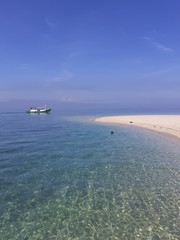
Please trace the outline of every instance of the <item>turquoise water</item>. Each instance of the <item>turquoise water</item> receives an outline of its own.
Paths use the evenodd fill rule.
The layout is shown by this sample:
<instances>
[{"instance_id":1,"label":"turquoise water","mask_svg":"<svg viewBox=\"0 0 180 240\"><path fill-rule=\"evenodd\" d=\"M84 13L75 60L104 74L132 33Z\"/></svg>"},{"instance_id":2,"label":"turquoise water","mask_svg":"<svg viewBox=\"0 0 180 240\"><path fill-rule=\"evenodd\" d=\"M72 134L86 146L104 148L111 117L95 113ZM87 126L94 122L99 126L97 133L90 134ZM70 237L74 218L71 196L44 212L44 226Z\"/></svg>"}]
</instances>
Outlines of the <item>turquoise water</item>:
<instances>
[{"instance_id":1,"label":"turquoise water","mask_svg":"<svg viewBox=\"0 0 180 240\"><path fill-rule=\"evenodd\" d=\"M17 114L0 114L0 239L84 239L154 239L180 239L180 141L174 138L134 127L98 124L88 121L88 117L66 117L52 112L51 114L42 114L34 115L21 113ZM114 130L115 134L111 135L110 130Z\"/></svg>"}]
</instances>

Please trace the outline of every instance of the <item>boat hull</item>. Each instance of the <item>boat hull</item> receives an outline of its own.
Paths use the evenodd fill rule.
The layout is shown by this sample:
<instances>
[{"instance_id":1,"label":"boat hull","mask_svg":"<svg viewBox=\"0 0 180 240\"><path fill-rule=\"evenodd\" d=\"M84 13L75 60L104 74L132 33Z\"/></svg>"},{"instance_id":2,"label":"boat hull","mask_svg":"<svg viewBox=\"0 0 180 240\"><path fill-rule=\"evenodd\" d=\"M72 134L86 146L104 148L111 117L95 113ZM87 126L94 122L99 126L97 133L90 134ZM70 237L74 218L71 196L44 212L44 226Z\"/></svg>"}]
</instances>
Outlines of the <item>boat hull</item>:
<instances>
[{"instance_id":1,"label":"boat hull","mask_svg":"<svg viewBox=\"0 0 180 240\"><path fill-rule=\"evenodd\" d=\"M27 113L48 113L52 110L50 109L30 109L25 112Z\"/></svg>"}]
</instances>

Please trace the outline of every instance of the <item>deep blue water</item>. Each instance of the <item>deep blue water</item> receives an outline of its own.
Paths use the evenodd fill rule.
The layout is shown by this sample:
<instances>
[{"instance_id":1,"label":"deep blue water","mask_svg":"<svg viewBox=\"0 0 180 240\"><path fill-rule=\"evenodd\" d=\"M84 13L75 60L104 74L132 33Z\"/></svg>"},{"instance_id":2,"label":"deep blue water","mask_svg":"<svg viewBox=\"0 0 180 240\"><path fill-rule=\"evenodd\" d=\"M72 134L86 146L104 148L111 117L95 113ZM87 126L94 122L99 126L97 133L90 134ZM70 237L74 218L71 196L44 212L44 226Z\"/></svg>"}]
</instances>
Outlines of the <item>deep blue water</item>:
<instances>
[{"instance_id":1,"label":"deep blue water","mask_svg":"<svg viewBox=\"0 0 180 240\"><path fill-rule=\"evenodd\" d=\"M175 138L135 127L127 126L98 124L92 121L92 117L82 116L78 117L66 116L52 112L51 114L26 114L22 113L0 114L0 239L103 239L179 239L180 235L180 141ZM110 130L114 130L115 134L111 135Z\"/></svg>"}]
</instances>

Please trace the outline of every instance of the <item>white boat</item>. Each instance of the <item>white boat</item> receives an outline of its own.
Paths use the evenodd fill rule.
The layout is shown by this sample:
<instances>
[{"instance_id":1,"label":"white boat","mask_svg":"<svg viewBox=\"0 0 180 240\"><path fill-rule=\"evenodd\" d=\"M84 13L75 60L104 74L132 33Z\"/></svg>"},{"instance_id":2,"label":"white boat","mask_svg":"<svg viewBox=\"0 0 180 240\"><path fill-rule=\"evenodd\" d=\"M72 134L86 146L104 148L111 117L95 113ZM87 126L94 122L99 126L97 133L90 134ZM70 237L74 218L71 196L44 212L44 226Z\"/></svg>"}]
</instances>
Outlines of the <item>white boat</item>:
<instances>
[{"instance_id":1,"label":"white boat","mask_svg":"<svg viewBox=\"0 0 180 240\"><path fill-rule=\"evenodd\" d=\"M52 110L50 108L46 108L46 105L43 107L36 108L32 107L26 110L26 113L48 113Z\"/></svg>"}]
</instances>

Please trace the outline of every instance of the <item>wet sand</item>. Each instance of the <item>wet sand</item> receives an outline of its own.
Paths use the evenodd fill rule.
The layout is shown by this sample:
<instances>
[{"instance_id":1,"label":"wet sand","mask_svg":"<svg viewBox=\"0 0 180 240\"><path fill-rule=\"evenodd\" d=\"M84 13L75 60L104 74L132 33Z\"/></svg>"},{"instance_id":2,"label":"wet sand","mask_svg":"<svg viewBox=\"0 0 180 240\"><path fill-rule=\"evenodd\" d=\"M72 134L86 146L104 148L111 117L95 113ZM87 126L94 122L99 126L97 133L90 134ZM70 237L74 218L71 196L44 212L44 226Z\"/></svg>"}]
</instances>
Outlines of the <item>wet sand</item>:
<instances>
[{"instance_id":1,"label":"wet sand","mask_svg":"<svg viewBox=\"0 0 180 240\"><path fill-rule=\"evenodd\" d=\"M116 124L123 124L140 127L145 128L159 132L164 133L170 134L178 138L180 138L180 115L130 115L128 116L111 116L98 118L94 121L98 122Z\"/></svg>"}]
</instances>

